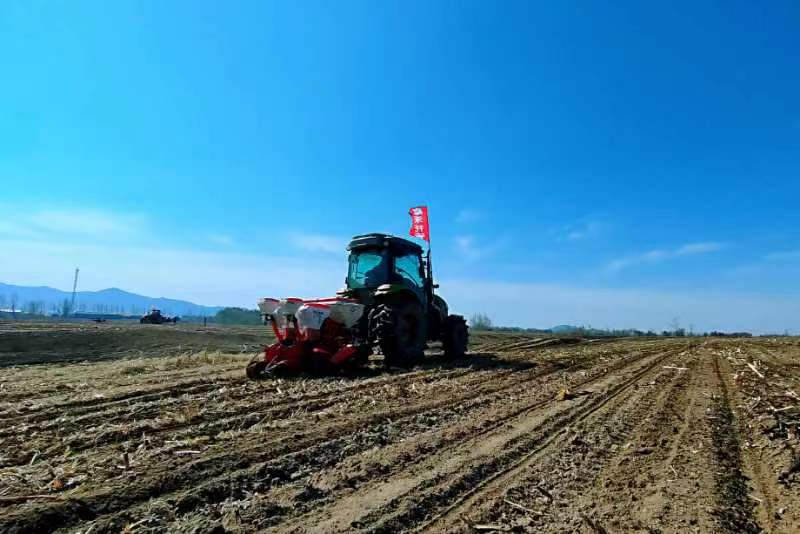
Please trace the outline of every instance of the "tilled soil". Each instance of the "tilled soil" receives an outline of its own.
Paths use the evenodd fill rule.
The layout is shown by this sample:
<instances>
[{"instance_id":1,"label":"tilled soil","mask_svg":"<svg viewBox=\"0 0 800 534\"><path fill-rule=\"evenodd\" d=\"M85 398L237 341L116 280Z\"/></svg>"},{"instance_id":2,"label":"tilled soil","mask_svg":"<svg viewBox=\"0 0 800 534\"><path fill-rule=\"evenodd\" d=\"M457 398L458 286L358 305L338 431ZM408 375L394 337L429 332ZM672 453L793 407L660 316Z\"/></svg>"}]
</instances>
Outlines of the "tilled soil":
<instances>
[{"instance_id":1,"label":"tilled soil","mask_svg":"<svg viewBox=\"0 0 800 534\"><path fill-rule=\"evenodd\" d=\"M261 345L270 341L273 337L266 328L252 326L234 327L212 326L204 327L193 324L140 325L125 321L111 321L103 324L85 322L55 323L45 321L35 322L5 322L0 319L0 369L10 366L73 361L90 361L113 360L125 357L141 357L175 355L206 350L218 350L230 353L253 352Z\"/></svg>"},{"instance_id":2,"label":"tilled soil","mask_svg":"<svg viewBox=\"0 0 800 534\"><path fill-rule=\"evenodd\" d=\"M424 364L410 370L383 370L378 361L352 375L247 381L243 376L247 356L216 353L18 367L0 369L0 527L1 532L383 532L541 532L693 532L794 532L800 529L800 455L797 451L800 420L800 341L793 339L626 339L610 341L559 340L489 332L473 336L469 356L460 362L444 362L435 346Z\"/></svg>"}]
</instances>

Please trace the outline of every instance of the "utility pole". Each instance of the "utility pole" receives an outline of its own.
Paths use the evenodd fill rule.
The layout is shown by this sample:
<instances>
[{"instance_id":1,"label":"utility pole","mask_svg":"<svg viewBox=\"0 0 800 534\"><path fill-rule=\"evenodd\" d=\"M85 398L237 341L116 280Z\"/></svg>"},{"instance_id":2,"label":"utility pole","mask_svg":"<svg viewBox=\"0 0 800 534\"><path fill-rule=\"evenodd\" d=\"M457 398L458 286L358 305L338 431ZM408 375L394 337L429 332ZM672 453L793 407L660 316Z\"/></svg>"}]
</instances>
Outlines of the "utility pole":
<instances>
[{"instance_id":1,"label":"utility pole","mask_svg":"<svg viewBox=\"0 0 800 534\"><path fill-rule=\"evenodd\" d=\"M75 315L75 308L76 292L78 280L79 272L79 268L76 268L75 271L73 287L71 302L70 307L70 315Z\"/></svg>"}]
</instances>

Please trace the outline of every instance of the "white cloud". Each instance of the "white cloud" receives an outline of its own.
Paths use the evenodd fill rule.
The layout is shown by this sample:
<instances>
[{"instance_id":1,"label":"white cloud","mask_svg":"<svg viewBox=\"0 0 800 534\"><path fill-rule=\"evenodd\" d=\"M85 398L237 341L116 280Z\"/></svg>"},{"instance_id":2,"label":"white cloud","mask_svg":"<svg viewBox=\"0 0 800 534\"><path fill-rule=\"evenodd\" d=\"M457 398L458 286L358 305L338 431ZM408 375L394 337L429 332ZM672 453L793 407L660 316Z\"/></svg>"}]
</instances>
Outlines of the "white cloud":
<instances>
[{"instance_id":1,"label":"white cloud","mask_svg":"<svg viewBox=\"0 0 800 534\"><path fill-rule=\"evenodd\" d=\"M566 227L564 231L563 239L570 241L578 241L597 237L607 230L608 225L599 221L590 221L579 224Z\"/></svg>"},{"instance_id":2,"label":"white cloud","mask_svg":"<svg viewBox=\"0 0 800 534\"><path fill-rule=\"evenodd\" d=\"M118 287L154 297L164 296L189 300L201 304L253 307L258 298L266 296L287 296L310 297L332 295L342 286L346 265L336 259L268 256L256 254L205 252L180 249L108 245L85 245L0 238L0 249L9 261L0 262L0 281L23 285L52 285L69 290L75 266L81 267L80 290L91 290ZM441 281L441 291L454 313L470 314L485 311L498 325L546 327L562 324L589 325L599 327L665 329L673 317L679 316L683 325L695 324L697 329L744 330L767 332L798 331L796 319L800 314L800 300L794 297L703 292L679 293L642 289L581 288L565 286L496 282L464 279Z\"/></svg>"},{"instance_id":3,"label":"white cloud","mask_svg":"<svg viewBox=\"0 0 800 534\"><path fill-rule=\"evenodd\" d=\"M455 236L453 243L453 249L457 258L467 261L475 261L492 256L508 246L511 238L507 235L502 235L494 236L490 239L479 239L473 235L467 234Z\"/></svg>"},{"instance_id":4,"label":"white cloud","mask_svg":"<svg viewBox=\"0 0 800 534\"><path fill-rule=\"evenodd\" d=\"M710 330L749 331L756 333L792 331L797 332L800 327L796 320L800 313L800 301L796 297L758 294L705 292L670 292L647 289L582 288L555 285L443 279L441 283L441 294L446 298L453 313L468 315L480 312L488 314L496 325L546 328L561 324L590 325L596 327L652 329L658 331L665 329L674 317L679 317L683 327L693 323L696 329Z\"/></svg>"},{"instance_id":5,"label":"white cloud","mask_svg":"<svg viewBox=\"0 0 800 534\"><path fill-rule=\"evenodd\" d=\"M793 251L787 251L771 253L767 255L763 258L768 261L785 261L800 260L800 250L795 250Z\"/></svg>"},{"instance_id":6,"label":"white cloud","mask_svg":"<svg viewBox=\"0 0 800 534\"><path fill-rule=\"evenodd\" d=\"M726 246L722 243L714 242L701 242L699 243L695 243L684 245L675 251L675 256L681 256L695 254L700 254L714 252L721 250Z\"/></svg>"},{"instance_id":7,"label":"white cloud","mask_svg":"<svg viewBox=\"0 0 800 534\"><path fill-rule=\"evenodd\" d=\"M144 217L137 215L112 213L106 211L81 209L83 210L48 210L33 213L29 218L34 226L49 232L73 235L95 236L100 235L127 235L139 233L143 228L145 222Z\"/></svg>"},{"instance_id":8,"label":"white cloud","mask_svg":"<svg viewBox=\"0 0 800 534\"><path fill-rule=\"evenodd\" d=\"M36 230L28 223L18 220L10 218L0 218L0 236L3 236L13 238L35 238L41 236L41 232Z\"/></svg>"},{"instance_id":9,"label":"white cloud","mask_svg":"<svg viewBox=\"0 0 800 534\"><path fill-rule=\"evenodd\" d=\"M715 242L699 242L684 245L675 249L656 249L640 254L629 256L612 261L607 264L606 269L609 272L616 272L636 265L650 263L657 263L684 256L710 253L723 249L726 244Z\"/></svg>"},{"instance_id":10,"label":"white cloud","mask_svg":"<svg viewBox=\"0 0 800 534\"><path fill-rule=\"evenodd\" d=\"M209 241L215 244L223 246L230 246L234 244L234 239L230 236L225 234L215 233L211 233L207 236Z\"/></svg>"},{"instance_id":11,"label":"white cloud","mask_svg":"<svg viewBox=\"0 0 800 534\"><path fill-rule=\"evenodd\" d=\"M108 214L79 218L88 212L39 212L29 217L0 219L0 281L23 285L49 285L69 290L75 266L81 268L80 290L93 290L116 287L155 297L166 296L209 305L234 305L251 307L262 296L289 296L310 297L331 295L342 286L346 268L343 258L346 240L328 235L292 234L291 241L301 250L336 253L340 258L320 256L311 260L303 254L290 256L198 251L180 248L136 245L135 240L106 240L90 237L107 231L122 232L132 228L146 237L147 222L134 216ZM796 298L755 295L673 293L651 290L587 288L471 280L442 281L442 293L455 313L487 312L496 324L547 327L562 323L601 326L664 329L673 317L680 316L684 325L692 323L703 329L770 331L797 330L796 317L800 316L800 302ZM720 243L699 242L668 250L655 250L635 257L639 262L656 262L680 256L713 252L723 247ZM499 247L496 241L483 246L472 234L457 237L454 244L463 259L481 259ZM75 216L90 226L82 231L70 222ZM67 231L75 238L63 238ZM42 230L49 226L53 233Z\"/></svg>"},{"instance_id":12,"label":"white cloud","mask_svg":"<svg viewBox=\"0 0 800 534\"><path fill-rule=\"evenodd\" d=\"M80 290L95 290L117 287L153 297L166 296L208 305L233 305L253 308L258 298L265 296L288 296L311 297L334 294L342 285L346 266L344 262L320 259L309 261L304 258L202 251L174 248L124 246L112 244L82 244L4 239L0 238L0 249L4 256L14 260L0 262L0 281L21 285L47 285L69 290L75 266L81 268Z\"/></svg>"},{"instance_id":13,"label":"white cloud","mask_svg":"<svg viewBox=\"0 0 800 534\"><path fill-rule=\"evenodd\" d=\"M346 239L336 236L317 234L294 233L289 236L292 244L298 249L313 252L323 252L333 254L344 255L347 243Z\"/></svg>"},{"instance_id":14,"label":"white cloud","mask_svg":"<svg viewBox=\"0 0 800 534\"><path fill-rule=\"evenodd\" d=\"M461 236L457 236L454 240L456 252L463 258L472 261L479 259L485 255L486 250L478 246L474 237L470 235L465 235Z\"/></svg>"},{"instance_id":15,"label":"white cloud","mask_svg":"<svg viewBox=\"0 0 800 534\"><path fill-rule=\"evenodd\" d=\"M148 221L142 214L120 213L95 209L49 209L28 211L8 209L0 213L0 236L12 238L51 239L55 237L83 239L112 239L140 237L147 229Z\"/></svg>"},{"instance_id":16,"label":"white cloud","mask_svg":"<svg viewBox=\"0 0 800 534\"><path fill-rule=\"evenodd\" d=\"M0 255L5 261L0 261L0 281L22 285L47 285L69 290L75 266L81 269L80 289L95 290L117 287L154 297L165 296L189 300L200 304L254 306L257 298L270 294L307 296L330 295L341 287L346 267L343 262L316 258L312 263L301 257L204 251L157 244L157 236L144 216L89 209L13 210L7 206L0 213ZM294 243L305 250L335 251L344 255L344 242L332 237L297 235ZM225 246L233 244L233 237L220 233L211 233L204 236L211 242Z\"/></svg>"},{"instance_id":17,"label":"white cloud","mask_svg":"<svg viewBox=\"0 0 800 534\"><path fill-rule=\"evenodd\" d=\"M738 266L728 270L724 274L733 279L748 279L756 280L760 278L762 283L765 280L777 281L779 278L776 274L781 271L792 270L796 269L796 262L800 261L800 250L786 250L788 251L775 252L767 254L756 260ZM792 282L788 282L788 285L793 285L794 278L791 278Z\"/></svg>"},{"instance_id":18,"label":"white cloud","mask_svg":"<svg viewBox=\"0 0 800 534\"><path fill-rule=\"evenodd\" d=\"M458 212L455 219L455 223L464 224L475 222L479 220L483 217L482 213L476 210L472 209L463 209Z\"/></svg>"}]
</instances>

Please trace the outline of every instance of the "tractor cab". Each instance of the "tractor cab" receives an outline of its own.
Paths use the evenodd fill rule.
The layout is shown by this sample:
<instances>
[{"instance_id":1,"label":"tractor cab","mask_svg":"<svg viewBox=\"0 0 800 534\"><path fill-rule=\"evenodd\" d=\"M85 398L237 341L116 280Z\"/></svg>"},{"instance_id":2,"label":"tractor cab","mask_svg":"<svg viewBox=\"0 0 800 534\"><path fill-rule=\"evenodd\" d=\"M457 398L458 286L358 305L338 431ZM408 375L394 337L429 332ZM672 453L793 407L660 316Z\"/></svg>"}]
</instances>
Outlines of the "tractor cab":
<instances>
[{"instance_id":1,"label":"tractor cab","mask_svg":"<svg viewBox=\"0 0 800 534\"><path fill-rule=\"evenodd\" d=\"M422 247L406 239L384 234L375 233L355 236L348 246L349 255L346 288L338 295L354 299L367 307L361 327L367 338L375 342L390 363L398 365L410 365L421 357L426 341L442 341L448 354L463 354L466 349L468 332L463 317L450 315L445 300L433 293L436 286L433 282L430 257L424 258Z\"/></svg>"},{"instance_id":2,"label":"tractor cab","mask_svg":"<svg viewBox=\"0 0 800 534\"><path fill-rule=\"evenodd\" d=\"M385 234L367 234L354 237L348 246L349 254L345 293L369 305L375 297L404 293L418 301L425 309L431 301L433 286L419 245L405 239Z\"/></svg>"}]
</instances>

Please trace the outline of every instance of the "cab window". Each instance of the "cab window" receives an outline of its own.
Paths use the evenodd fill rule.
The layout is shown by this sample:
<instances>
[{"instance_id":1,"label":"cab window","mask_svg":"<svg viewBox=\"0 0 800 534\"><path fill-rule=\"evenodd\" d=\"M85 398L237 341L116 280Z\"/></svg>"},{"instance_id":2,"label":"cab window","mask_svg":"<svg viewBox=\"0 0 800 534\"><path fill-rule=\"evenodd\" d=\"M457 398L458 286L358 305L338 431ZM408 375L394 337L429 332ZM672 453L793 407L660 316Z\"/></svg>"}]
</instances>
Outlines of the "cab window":
<instances>
[{"instance_id":1,"label":"cab window","mask_svg":"<svg viewBox=\"0 0 800 534\"><path fill-rule=\"evenodd\" d=\"M423 278L421 274L421 268L419 256L411 254L411 255L400 256L395 259L394 266L394 272L417 287L423 287Z\"/></svg>"},{"instance_id":2,"label":"cab window","mask_svg":"<svg viewBox=\"0 0 800 534\"><path fill-rule=\"evenodd\" d=\"M348 283L348 288L355 288L376 287L386 282L388 275L387 263L384 255L380 252L360 252L362 253L351 254L349 258Z\"/></svg>"}]
</instances>

